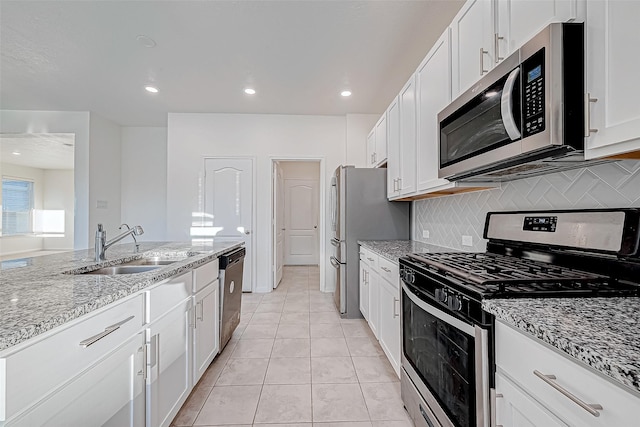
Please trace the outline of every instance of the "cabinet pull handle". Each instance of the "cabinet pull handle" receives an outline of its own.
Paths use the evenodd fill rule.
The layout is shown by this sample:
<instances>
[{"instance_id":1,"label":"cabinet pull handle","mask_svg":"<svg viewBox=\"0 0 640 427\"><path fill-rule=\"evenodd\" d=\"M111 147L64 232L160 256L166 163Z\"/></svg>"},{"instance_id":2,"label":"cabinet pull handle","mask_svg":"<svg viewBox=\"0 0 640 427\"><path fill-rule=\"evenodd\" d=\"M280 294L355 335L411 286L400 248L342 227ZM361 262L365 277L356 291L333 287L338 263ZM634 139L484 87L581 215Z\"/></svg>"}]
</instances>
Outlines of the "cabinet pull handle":
<instances>
[{"instance_id":1,"label":"cabinet pull handle","mask_svg":"<svg viewBox=\"0 0 640 427\"><path fill-rule=\"evenodd\" d=\"M145 344L137 350L139 351L137 352L142 352L142 369L136 373L144 378L142 379L146 381L147 377L147 344Z\"/></svg>"},{"instance_id":2,"label":"cabinet pull handle","mask_svg":"<svg viewBox=\"0 0 640 427\"><path fill-rule=\"evenodd\" d=\"M584 115L585 124L584 135L585 137L589 137L591 133L597 133L599 129L591 128L591 113L590 115L591 107L591 103L595 103L599 100L596 98L591 98L590 93L585 93L584 108L585 108Z\"/></svg>"},{"instance_id":3,"label":"cabinet pull handle","mask_svg":"<svg viewBox=\"0 0 640 427\"><path fill-rule=\"evenodd\" d=\"M499 53L499 41L504 39L505 38L501 36L500 37L498 33L494 33L494 43L495 63L497 63L505 58L501 57Z\"/></svg>"},{"instance_id":4,"label":"cabinet pull handle","mask_svg":"<svg viewBox=\"0 0 640 427\"><path fill-rule=\"evenodd\" d=\"M381 266L381 269L386 272L389 273L391 273L391 270L383 266Z\"/></svg>"},{"instance_id":5,"label":"cabinet pull handle","mask_svg":"<svg viewBox=\"0 0 640 427\"><path fill-rule=\"evenodd\" d=\"M201 301L196 304L196 320L204 321L204 314L203 301ZM200 314L198 317L197 313L197 309L199 305L200 309Z\"/></svg>"},{"instance_id":6,"label":"cabinet pull handle","mask_svg":"<svg viewBox=\"0 0 640 427\"><path fill-rule=\"evenodd\" d=\"M104 331L97 334L80 342L79 345L85 348L90 346L101 339L114 332L120 328L120 326L133 319L136 316L129 316L129 317L121 321L109 326L104 329Z\"/></svg>"},{"instance_id":7,"label":"cabinet pull handle","mask_svg":"<svg viewBox=\"0 0 640 427\"><path fill-rule=\"evenodd\" d=\"M488 54L488 51L484 50L481 46L480 49L480 76L482 76L489 70L485 70L484 67L484 62L483 60L484 54Z\"/></svg>"},{"instance_id":8,"label":"cabinet pull handle","mask_svg":"<svg viewBox=\"0 0 640 427\"><path fill-rule=\"evenodd\" d=\"M367 257L368 260L372 262L374 261L374 259L369 257Z\"/></svg>"},{"instance_id":9,"label":"cabinet pull handle","mask_svg":"<svg viewBox=\"0 0 640 427\"><path fill-rule=\"evenodd\" d=\"M586 403L564 388L557 383L555 375L546 375L534 369L533 373L542 380L568 398L582 408L595 417L601 416L598 410L603 410L603 407L599 404L590 404Z\"/></svg>"},{"instance_id":10,"label":"cabinet pull handle","mask_svg":"<svg viewBox=\"0 0 640 427\"><path fill-rule=\"evenodd\" d=\"M399 313L397 313L396 308L397 305L395 304L399 303L400 300L399 299L394 297L393 300L393 317L395 318L399 316Z\"/></svg>"},{"instance_id":11,"label":"cabinet pull handle","mask_svg":"<svg viewBox=\"0 0 640 427\"><path fill-rule=\"evenodd\" d=\"M402 179L403 178L399 177L397 178L398 184L397 192L398 191L399 193L401 189L401 185Z\"/></svg>"}]
</instances>

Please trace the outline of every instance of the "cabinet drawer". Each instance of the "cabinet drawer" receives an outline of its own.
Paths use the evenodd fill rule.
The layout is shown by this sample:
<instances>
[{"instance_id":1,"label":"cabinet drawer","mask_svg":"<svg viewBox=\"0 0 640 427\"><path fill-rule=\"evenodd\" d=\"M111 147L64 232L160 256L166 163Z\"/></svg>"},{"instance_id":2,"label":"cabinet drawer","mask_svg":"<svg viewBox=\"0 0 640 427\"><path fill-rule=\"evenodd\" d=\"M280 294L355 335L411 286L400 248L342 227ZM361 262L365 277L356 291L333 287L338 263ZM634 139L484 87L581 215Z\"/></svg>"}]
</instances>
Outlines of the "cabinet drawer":
<instances>
[{"instance_id":1,"label":"cabinet drawer","mask_svg":"<svg viewBox=\"0 0 640 427\"><path fill-rule=\"evenodd\" d=\"M135 297L81 317L66 326L60 326L60 331L13 353L0 360L0 384L6 384L6 393L2 393L4 401L0 401L0 420L3 419L2 409L4 404L4 419L10 419L18 412L32 405L115 350L141 329L144 323L144 300L141 293ZM114 330L109 333L109 327ZM92 344L89 339L95 340Z\"/></svg>"},{"instance_id":2,"label":"cabinet drawer","mask_svg":"<svg viewBox=\"0 0 640 427\"><path fill-rule=\"evenodd\" d=\"M378 259L378 273L397 290L398 289L399 273L399 268L398 264L391 261L381 256Z\"/></svg>"},{"instance_id":3,"label":"cabinet drawer","mask_svg":"<svg viewBox=\"0 0 640 427\"><path fill-rule=\"evenodd\" d=\"M146 291L147 295L147 323L151 323L161 317L173 308L192 295L192 272L190 271L181 275L165 281Z\"/></svg>"},{"instance_id":4,"label":"cabinet drawer","mask_svg":"<svg viewBox=\"0 0 640 427\"><path fill-rule=\"evenodd\" d=\"M379 256L372 251L361 247L361 253L362 253L364 257L363 261L368 265L377 271L378 261Z\"/></svg>"},{"instance_id":5,"label":"cabinet drawer","mask_svg":"<svg viewBox=\"0 0 640 427\"><path fill-rule=\"evenodd\" d=\"M571 425L590 426L630 426L637 422L638 408L640 408L640 398L603 378L585 366L581 366L581 362L574 361L539 342L537 339L528 336L500 322L496 322L496 362L498 372L503 373L552 412L556 416ZM598 409L599 416L592 415L565 395L569 393L587 404L600 404L604 409ZM538 375L555 376L555 379L546 378L564 389L565 393L560 392Z\"/></svg>"},{"instance_id":6,"label":"cabinet drawer","mask_svg":"<svg viewBox=\"0 0 640 427\"><path fill-rule=\"evenodd\" d=\"M193 273L193 292L196 293L218 278L219 274L219 262L217 258L209 262L196 268Z\"/></svg>"}]
</instances>

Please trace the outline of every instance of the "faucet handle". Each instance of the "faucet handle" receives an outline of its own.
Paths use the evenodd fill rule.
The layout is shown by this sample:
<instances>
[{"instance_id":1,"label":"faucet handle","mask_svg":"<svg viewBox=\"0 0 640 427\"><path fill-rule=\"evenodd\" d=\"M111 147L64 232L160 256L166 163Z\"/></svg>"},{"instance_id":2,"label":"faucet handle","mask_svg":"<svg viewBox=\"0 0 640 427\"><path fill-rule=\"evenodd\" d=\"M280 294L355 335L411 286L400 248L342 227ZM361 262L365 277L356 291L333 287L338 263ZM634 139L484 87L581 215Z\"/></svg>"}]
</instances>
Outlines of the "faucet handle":
<instances>
[{"instance_id":1,"label":"faucet handle","mask_svg":"<svg viewBox=\"0 0 640 427\"><path fill-rule=\"evenodd\" d=\"M97 230L98 232L102 232L103 230L103 224L99 223L97 226Z\"/></svg>"},{"instance_id":2,"label":"faucet handle","mask_svg":"<svg viewBox=\"0 0 640 427\"><path fill-rule=\"evenodd\" d=\"M124 223L120 225L119 229L122 229L122 227L126 227L128 231L129 230L131 229L129 225L126 223Z\"/></svg>"}]
</instances>

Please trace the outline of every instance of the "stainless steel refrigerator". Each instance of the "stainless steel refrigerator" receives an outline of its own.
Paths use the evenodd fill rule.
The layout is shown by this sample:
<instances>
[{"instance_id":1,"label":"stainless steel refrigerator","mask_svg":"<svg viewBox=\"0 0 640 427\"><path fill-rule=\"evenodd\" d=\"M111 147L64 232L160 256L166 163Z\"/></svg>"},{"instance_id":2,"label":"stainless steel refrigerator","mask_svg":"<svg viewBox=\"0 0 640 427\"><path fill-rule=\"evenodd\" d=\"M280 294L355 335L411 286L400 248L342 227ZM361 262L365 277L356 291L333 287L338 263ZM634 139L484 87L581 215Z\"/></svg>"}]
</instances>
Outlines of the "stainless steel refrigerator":
<instances>
[{"instance_id":1,"label":"stainless steel refrigerator","mask_svg":"<svg viewBox=\"0 0 640 427\"><path fill-rule=\"evenodd\" d=\"M356 168L352 166L340 166L334 173L331 183L331 217L334 236L331 242L334 250L330 260L336 274L336 289L334 295L336 306L344 318L362 318L359 308L359 255L358 240L389 240L410 238L410 202L389 202L386 196L387 171L383 168Z\"/></svg>"}]
</instances>

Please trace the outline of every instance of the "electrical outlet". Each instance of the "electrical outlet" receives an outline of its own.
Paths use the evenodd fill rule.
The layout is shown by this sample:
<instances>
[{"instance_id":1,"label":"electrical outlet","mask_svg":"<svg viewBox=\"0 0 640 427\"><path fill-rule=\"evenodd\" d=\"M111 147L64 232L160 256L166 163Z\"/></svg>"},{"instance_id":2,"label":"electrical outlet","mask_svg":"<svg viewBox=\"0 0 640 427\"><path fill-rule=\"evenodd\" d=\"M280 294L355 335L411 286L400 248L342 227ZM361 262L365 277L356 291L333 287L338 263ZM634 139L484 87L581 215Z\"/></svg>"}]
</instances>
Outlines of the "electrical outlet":
<instances>
[{"instance_id":1,"label":"electrical outlet","mask_svg":"<svg viewBox=\"0 0 640 427\"><path fill-rule=\"evenodd\" d=\"M473 241L472 236L467 235L463 235L462 238L462 245L465 246L473 246Z\"/></svg>"},{"instance_id":2,"label":"electrical outlet","mask_svg":"<svg viewBox=\"0 0 640 427\"><path fill-rule=\"evenodd\" d=\"M98 209L107 209L108 207L108 201L104 200L97 200L96 207Z\"/></svg>"},{"instance_id":3,"label":"electrical outlet","mask_svg":"<svg viewBox=\"0 0 640 427\"><path fill-rule=\"evenodd\" d=\"M428 238L430 237L430 233L429 230L423 230L422 235L423 238Z\"/></svg>"}]
</instances>

